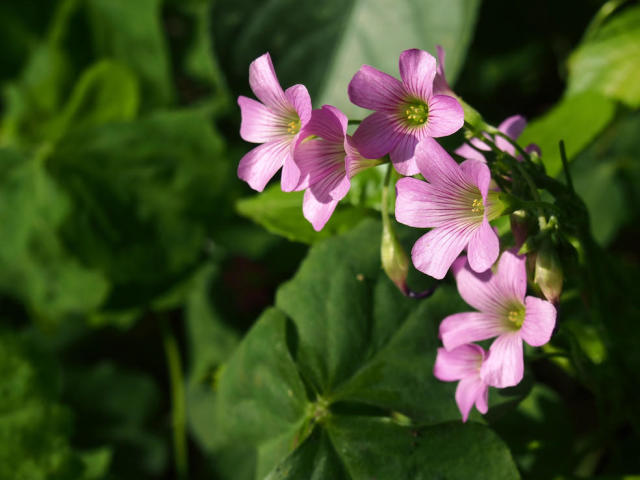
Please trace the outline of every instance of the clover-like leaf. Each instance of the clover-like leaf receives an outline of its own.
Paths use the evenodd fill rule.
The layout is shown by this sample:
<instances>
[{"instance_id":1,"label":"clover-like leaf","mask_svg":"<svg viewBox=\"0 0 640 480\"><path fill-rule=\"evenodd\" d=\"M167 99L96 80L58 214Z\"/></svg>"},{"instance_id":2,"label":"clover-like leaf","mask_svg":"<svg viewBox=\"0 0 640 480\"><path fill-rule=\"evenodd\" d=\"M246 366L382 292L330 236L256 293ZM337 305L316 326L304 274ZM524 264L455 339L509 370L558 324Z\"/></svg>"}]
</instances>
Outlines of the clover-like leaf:
<instances>
[{"instance_id":1,"label":"clover-like leaf","mask_svg":"<svg viewBox=\"0 0 640 480\"><path fill-rule=\"evenodd\" d=\"M444 316L464 307L454 288L442 286L432 298L420 301L404 297L381 270L379 256L379 222L365 221L349 233L315 245L294 278L279 289L275 308L267 310L244 339L222 372L217 393L216 415L224 444L254 445L257 457L255 479L314 478L358 479L435 478L517 478L518 474L507 449L489 429L480 425L462 425L454 400L454 384L436 381L432 373L438 343L436 326Z\"/></svg>"}]
</instances>

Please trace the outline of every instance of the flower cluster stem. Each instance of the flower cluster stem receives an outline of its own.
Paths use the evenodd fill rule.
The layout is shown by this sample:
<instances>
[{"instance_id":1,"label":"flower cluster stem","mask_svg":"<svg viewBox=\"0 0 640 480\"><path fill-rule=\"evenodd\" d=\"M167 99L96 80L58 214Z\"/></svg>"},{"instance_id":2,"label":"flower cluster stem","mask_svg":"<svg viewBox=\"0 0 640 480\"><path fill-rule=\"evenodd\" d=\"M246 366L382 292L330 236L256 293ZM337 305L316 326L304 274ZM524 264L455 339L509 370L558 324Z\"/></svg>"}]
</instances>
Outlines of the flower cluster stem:
<instances>
[{"instance_id":1,"label":"flower cluster stem","mask_svg":"<svg viewBox=\"0 0 640 480\"><path fill-rule=\"evenodd\" d=\"M188 480L188 455L186 431L186 406L183 374L179 348L168 321L166 315L160 315L160 324L162 332L164 350L168 367L171 392L173 437L174 457L176 474L176 478L180 480Z\"/></svg>"}]
</instances>

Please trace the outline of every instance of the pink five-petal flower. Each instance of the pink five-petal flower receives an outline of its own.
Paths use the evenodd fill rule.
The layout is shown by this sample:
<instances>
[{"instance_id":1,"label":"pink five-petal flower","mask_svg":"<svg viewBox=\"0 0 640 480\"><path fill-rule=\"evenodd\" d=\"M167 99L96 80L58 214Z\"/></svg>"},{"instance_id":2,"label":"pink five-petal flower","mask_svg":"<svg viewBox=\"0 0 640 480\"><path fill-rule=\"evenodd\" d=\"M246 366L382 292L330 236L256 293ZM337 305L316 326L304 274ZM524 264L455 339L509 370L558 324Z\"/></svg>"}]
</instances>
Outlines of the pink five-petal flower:
<instances>
[{"instance_id":1,"label":"pink five-petal flower","mask_svg":"<svg viewBox=\"0 0 640 480\"><path fill-rule=\"evenodd\" d=\"M400 223L419 228L433 228L416 242L412 250L412 260L417 269L438 279L442 279L455 259L459 256L463 249L467 249L470 264L475 271L481 272L491 267L499 255L499 239L487 220L487 210L490 206L487 197L490 178L490 172L486 164L475 160L468 160L459 165L435 142L435 146L425 146L422 142L416 149L417 163L421 173L429 183L413 178L402 178L396 183L397 195L395 211L396 218Z\"/></svg>"},{"instance_id":2,"label":"pink five-petal flower","mask_svg":"<svg viewBox=\"0 0 640 480\"><path fill-rule=\"evenodd\" d=\"M317 232L321 230L331 216L337 204L347 193L350 187L350 180L356 173L376 164L377 162L363 158L353 145L351 137L346 134L348 119L338 108L325 104L321 109L314 110L309 122L300 134L294 153L294 159L300 171L300 180L296 190L305 190L303 202L303 214Z\"/></svg>"},{"instance_id":3,"label":"pink five-petal flower","mask_svg":"<svg viewBox=\"0 0 640 480\"><path fill-rule=\"evenodd\" d=\"M452 350L465 344L497 337L491 345L488 356L482 366L480 374L483 381L489 385L500 388L516 385L523 378L523 340L531 346L542 346L550 340L556 322L556 309L550 302L531 296L525 296L527 284L525 258L507 250L501 255L495 275L489 271L479 274L470 270L466 257L460 257L454 264L453 269L459 293L466 302L479 311L454 314L445 318L440 325L440 333L445 349Z\"/></svg>"},{"instance_id":4,"label":"pink five-petal flower","mask_svg":"<svg viewBox=\"0 0 640 480\"><path fill-rule=\"evenodd\" d=\"M485 414L488 409L488 385L481 379L480 372L485 356L485 352L480 346L473 344L464 344L450 351L439 347L434 367L434 376L442 381L459 381L456 390L455 399L461 414L463 422L467 421L470 411L474 404L480 413Z\"/></svg>"},{"instance_id":5,"label":"pink five-petal flower","mask_svg":"<svg viewBox=\"0 0 640 480\"><path fill-rule=\"evenodd\" d=\"M261 191L282 166L281 186L284 191L292 191L298 183L300 173L293 159L293 150L301 129L310 121L312 108L309 93L304 85L295 85L283 91L276 76L269 53L265 53L252 62L249 69L249 82L252 90L260 102L243 96L238 97L242 118L240 134L245 141L263 144L248 152L241 160L238 167L238 177L247 182L253 190Z\"/></svg>"},{"instance_id":6,"label":"pink five-petal flower","mask_svg":"<svg viewBox=\"0 0 640 480\"><path fill-rule=\"evenodd\" d=\"M353 140L364 157L374 159L389 154L392 162L397 171L404 175L413 175L419 173L414 156L417 144L426 144L425 148L433 148L436 143L432 138L450 135L460 129L464 122L464 112L457 99L447 95L434 94L433 89L434 78L436 74L436 59L424 50L410 49L401 53L399 63L401 81L368 65L363 65L350 82L348 89L349 97L352 103L376 112L364 119L353 135Z\"/></svg>"}]
</instances>

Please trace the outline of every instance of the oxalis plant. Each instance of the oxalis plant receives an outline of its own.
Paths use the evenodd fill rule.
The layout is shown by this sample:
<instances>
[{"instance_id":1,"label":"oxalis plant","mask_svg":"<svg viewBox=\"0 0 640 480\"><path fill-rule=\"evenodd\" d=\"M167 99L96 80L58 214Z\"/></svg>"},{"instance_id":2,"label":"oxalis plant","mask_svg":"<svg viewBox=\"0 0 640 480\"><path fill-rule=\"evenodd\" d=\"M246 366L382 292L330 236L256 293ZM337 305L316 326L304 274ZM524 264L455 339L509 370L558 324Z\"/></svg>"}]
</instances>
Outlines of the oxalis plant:
<instances>
[{"instance_id":1,"label":"oxalis plant","mask_svg":"<svg viewBox=\"0 0 640 480\"><path fill-rule=\"evenodd\" d=\"M242 118L240 134L245 141L259 144L240 159L237 176L261 192L279 171L282 192L304 191L302 214L317 232L322 230L359 175L370 169L382 169L381 222L365 221L348 234L315 247L295 278L279 290L275 309L266 311L219 378L219 405L235 418L229 430L258 446L257 471L271 478L518 478L508 451L490 430L468 421L474 405L480 415L518 401L527 390L523 386L526 356L555 355L549 344L562 318L559 302L566 269L576 273L580 290L598 304L590 258L598 253L590 233L587 210L574 190L562 140L558 145L565 177L563 182L547 174L541 159L544 154L536 144L520 145L517 140L527 124L521 115L510 116L495 128L452 90L445 77L444 50L437 46L438 59L422 49L404 50L399 57L399 79L368 65L361 66L347 86L350 102L373 112L362 119L350 119L332 104L315 109L305 85L281 88L269 52L254 60L249 67L249 84L257 99L238 97ZM410 261L417 271L436 280L428 290L416 291L409 282ZM400 224L420 230L408 256L397 231ZM448 149L442 139L463 130L463 143ZM247 428L247 418L257 412L264 414ZM459 298L452 294L447 274L454 279Z\"/></svg>"}]
</instances>

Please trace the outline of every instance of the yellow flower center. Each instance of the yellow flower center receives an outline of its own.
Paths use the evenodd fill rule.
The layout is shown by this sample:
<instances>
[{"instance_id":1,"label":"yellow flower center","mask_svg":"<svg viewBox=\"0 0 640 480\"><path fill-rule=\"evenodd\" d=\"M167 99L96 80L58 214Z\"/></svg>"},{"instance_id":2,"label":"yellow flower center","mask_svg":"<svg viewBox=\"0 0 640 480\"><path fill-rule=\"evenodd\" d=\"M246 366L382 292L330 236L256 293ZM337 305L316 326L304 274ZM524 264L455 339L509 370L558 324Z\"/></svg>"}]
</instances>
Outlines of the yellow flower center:
<instances>
[{"instance_id":1,"label":"yellow flower center","mask_svg":"<svg viewBox=\"0 0 640 480\"><path fill-rule=\"evenodd\" d=\"M297 134L299 132L300 128L300 119L296 119L291 121L287 124L287 133L293 135Z\"/></svg>"},{"instance_id":2,"label":"yellow flower center","mask_svg":"<svg viewBox=\"0 0 640 480\"><path fill-rule=\"evenodd\" d=\"M429 110L427 105L420 101L417 101L406 104L403 110L404 117L409 125L414 126L420 126L426 123L428 119L429 114Z\"/></svg>"},{"instance_id":3,"label":"yellow flower center","mask_svg":"<svg viewBox=\"0 0 640 480\"><path fill-rule=\"evenodd\" d=\"M508 321L514 324L515 327L520 328L524 322L525 316L525 311L523 307L518 307L513 309L508 312L507 317Z\"/></svg>"},{"instance_id":4,"label":"yellow flower center","mask_svg":"<svg viewBox=\"0 0 640 480\"><path fill-rule=\"evenodd\" d=\"M481 199L474 199L472 202L471 209L473 213L481 214L484 213L484 206Z\"/></svg>"}]
</instances>

